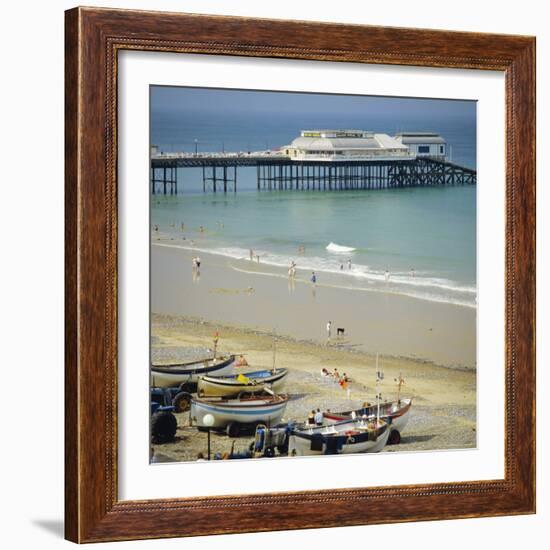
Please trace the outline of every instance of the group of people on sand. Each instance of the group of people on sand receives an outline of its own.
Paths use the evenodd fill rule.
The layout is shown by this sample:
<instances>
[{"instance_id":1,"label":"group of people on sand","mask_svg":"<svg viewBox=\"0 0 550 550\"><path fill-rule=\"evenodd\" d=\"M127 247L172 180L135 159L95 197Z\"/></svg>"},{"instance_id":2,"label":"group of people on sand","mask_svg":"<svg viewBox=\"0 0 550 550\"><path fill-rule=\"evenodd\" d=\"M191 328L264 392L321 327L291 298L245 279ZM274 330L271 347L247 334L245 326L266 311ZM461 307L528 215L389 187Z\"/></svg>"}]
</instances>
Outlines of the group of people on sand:
<instances>
[{"instance_id":1,"label":"group of people on sand","mask_svg":"<svg viewBox=\"0 0 550 550\"><path fill-rule=\"evenodd\" d=\"M325 368L322 368L321 372L321 376L326 379L332 379L333 382L338 384L342 390L346 391L348 399L351 399L351 387L350 385L352 381L345 372L341 376L337 368L334 368L332 373Z\"/></svg>"}]
</instances>

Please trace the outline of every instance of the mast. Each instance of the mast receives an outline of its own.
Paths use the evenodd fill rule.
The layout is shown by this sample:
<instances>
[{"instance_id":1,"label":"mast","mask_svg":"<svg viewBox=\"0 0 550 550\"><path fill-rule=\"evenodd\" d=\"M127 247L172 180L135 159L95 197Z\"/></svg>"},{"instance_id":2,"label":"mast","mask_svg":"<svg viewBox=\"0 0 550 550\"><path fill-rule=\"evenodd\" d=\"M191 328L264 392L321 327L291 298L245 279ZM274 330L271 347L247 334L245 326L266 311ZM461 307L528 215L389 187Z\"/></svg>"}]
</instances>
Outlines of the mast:
<instances>
[{"instance_id":1,"label":"mast","mask_svg":"<svg viewBox=\"0 0 550 550\"><path fill-rule=\"evenodd\" d=\"M379 355L377 352L376 359L376 392L377 412L376 417L377 423L377 427L380 420L380 396L379 385L380 381L384 378L383 372L379 368Z\"/></svg>"},{"instance_id":2,"label":"mast","mask_svg":"<svg viewBox=\"0 0 550 550\"><path fill-rule=\"evenodd\" d=\"M216 359L217 351L218 339L219 341L219 334L217 330L214 334L213 342L214 344L213 357L214 361Z\"/></svg>"}]
</instances>

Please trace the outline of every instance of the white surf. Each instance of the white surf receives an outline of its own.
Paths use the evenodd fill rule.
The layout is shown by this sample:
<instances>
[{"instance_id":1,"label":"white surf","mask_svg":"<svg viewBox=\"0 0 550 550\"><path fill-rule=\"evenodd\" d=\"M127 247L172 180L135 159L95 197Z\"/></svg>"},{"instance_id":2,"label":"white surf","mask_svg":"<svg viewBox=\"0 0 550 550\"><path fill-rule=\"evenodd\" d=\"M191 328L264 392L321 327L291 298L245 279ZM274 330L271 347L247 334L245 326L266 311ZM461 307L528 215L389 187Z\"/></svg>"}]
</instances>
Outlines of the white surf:
<instances>
[{"instance_id":1,"label":"white surf","mask_svg":"<svg viewBox=\"0 0 550 550\"><path fill-rule=\"evenodd\" d=\"M347 253L354 252L356 249L352 247L348 247L339 245L332 242L326 246L326 250L336 253Z\"/></svg>"}]
</instances>

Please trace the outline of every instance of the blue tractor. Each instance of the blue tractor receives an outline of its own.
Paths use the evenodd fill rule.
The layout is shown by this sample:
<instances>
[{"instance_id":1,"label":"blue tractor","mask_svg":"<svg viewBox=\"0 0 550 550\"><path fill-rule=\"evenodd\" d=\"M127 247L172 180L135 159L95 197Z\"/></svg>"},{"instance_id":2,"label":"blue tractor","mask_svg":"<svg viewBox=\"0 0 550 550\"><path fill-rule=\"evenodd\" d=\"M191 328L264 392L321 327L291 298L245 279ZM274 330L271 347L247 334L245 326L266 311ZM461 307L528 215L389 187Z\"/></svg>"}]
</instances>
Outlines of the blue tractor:
<instances>
[{"instance_id":1,"label":"blue tractor","mask_svg":"<svg viewBox=\"0 0 550 550\"><path fill-rule=\"evenodd\" d=\"M151 411L151 421L150 425L152 442L156 444L160 444L169 442L173 440L175 436L177 428L177 421L174 415L175 407L171 404L166 405L164 401L159 399L159 395L154 393L152 388L151 393L150 409Z\"/></svg>"}]
</instances>

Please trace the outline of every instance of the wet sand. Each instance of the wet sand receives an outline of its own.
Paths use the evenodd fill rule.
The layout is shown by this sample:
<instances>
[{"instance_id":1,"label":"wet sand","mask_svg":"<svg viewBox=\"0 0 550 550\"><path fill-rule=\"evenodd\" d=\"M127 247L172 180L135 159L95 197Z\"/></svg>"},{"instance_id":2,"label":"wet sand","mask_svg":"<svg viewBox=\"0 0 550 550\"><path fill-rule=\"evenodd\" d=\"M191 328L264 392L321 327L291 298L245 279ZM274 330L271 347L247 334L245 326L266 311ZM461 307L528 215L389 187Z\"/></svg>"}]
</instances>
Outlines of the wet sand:
<instances>
[{"instance_id":1,"label":"wet sand","mask_svg":"<svg viewBox=\"0 0 550 550\"><path fill-rule=\"evenodd\" d=\"M215 323L222 323L276 334L300 340L324 343L326 339L326 322L331 320L334 334L339 326L345 329L346 348L373 354L378 353L388 356L418 359L447 367L476 369L476 309L445 303L433 302L401 295L344 286L341 277L324 273L318 275L318 282L313 286L309 281L310 273L298 269L296 281L289 281L286 268L278 268L246 259L238 260L213 254L182 249L173 246L190 246L185 241L165 239L162 235L154 235L151 250L151 310L157 313L200 318ZM200 274L192 272L192 256L200 255L202 262Z\"/></svg>"},{"instance_id":2,"label":"wet sand","mask_svg":"<svg viewBox=\"0 0 550 550\"><path fill-rule=\"evenodd\" d=\"M378 366L384 370L385 377L380 386L383 398L395 400L397 393L396 379L401 374L405 381L401 396L414 398L410 420L402 435L400 445L386 447L383 452L397 452L471 448L476 446L476 374L474 369L451 369L420 360L380 355ZM352 346L340 345L335 338L328 344L306 339L277 337L276 366L289 369L285 390L291 396L283 419L304 420L312 409L344 410L359 406L365 401L373 402L375 394L375 356ZM212 347L212 338L215 331L220 334L219 348L220 352L245 353L251 369L271 368L273 359L273 337L270 329L245 328L239 323L212 323L203 319L156 313L152 315L152 354L154 362L165 362L181 360L191 352ZM177 414L178 430L174 442L154 446L155 462L195 460L199 452L207 453L207 435L189 426L189 413ZM246 437L232 439L224 435L211 433L212 453L241 452L247 450L252 438ZM351 398L335 383L320 376L323 367L331 371L335 368L351 377ZM225 296L235 296L244 302L249 294L240 291L236 294L221 294Z\"/></svg>"}]
</instances>

